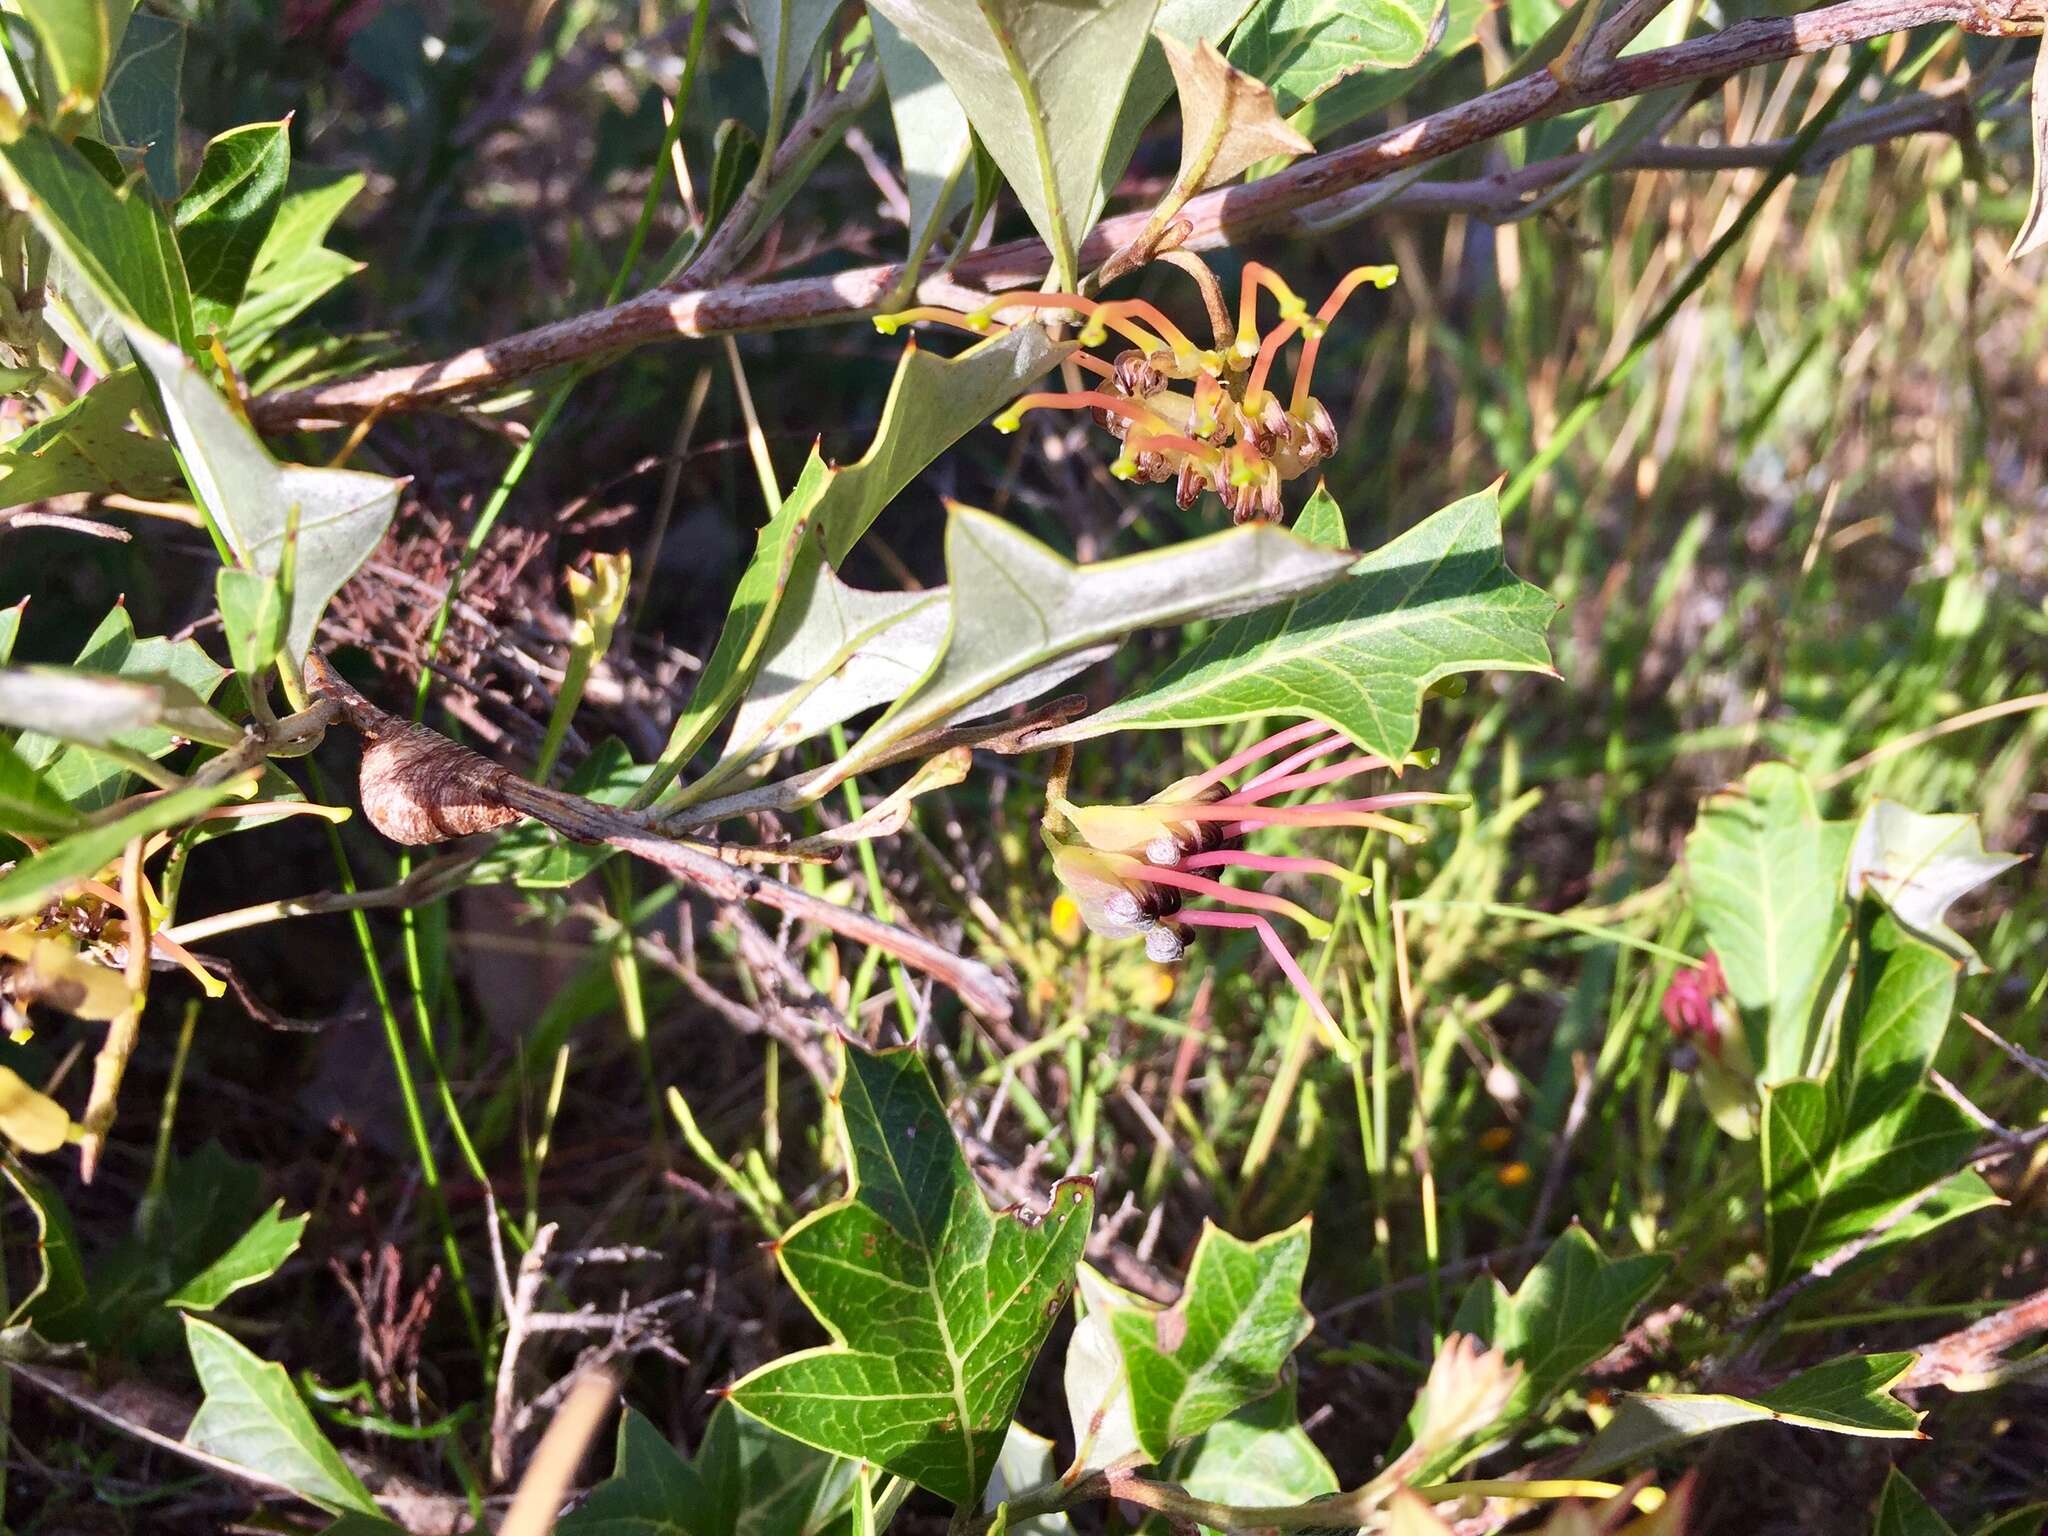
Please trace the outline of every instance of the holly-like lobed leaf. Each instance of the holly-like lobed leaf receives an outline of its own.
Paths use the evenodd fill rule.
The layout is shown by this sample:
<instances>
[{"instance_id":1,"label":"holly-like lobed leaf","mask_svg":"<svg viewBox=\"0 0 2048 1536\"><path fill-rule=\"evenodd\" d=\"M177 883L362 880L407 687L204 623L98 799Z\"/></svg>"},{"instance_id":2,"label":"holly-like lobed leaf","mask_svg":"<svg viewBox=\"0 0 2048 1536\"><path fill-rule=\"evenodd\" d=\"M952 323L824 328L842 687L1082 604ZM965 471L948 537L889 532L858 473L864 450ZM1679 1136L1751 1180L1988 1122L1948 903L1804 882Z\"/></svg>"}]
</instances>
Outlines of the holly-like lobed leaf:
<instances>
[{"instance_id":1,"label":"holly-like lobed leaf","mask_svg":"<svg viewBox=\"0 0 2048 1536\"><path fill-rule=\"evenodd\" d=\"M1896 1466L1889 1468L1872 1527L1872 1536L1954 1536L1953 1528L1932 1508L1909 1479Z\"/></svg>"},{"instance_id":2,"label":"holly-like lobed leaf","mask_svg":"<svg viewBox=\"0 0 2048 1536\"><path fill-rule=\"evenodd\" d=\"M166 442L129 430L129 419L146 398L145 380L138 369L127 368L99 381L73 401L0 447L0 507L10 507L77 492L112 493L157 500L173 494L182 486L175 456Z\"/></svg>"},{"instance_id":3,"label":"holly-like lobed leaf","mask_svg":"<svg viewBox=\"0 0 2048 1536\"><path fill-rule=\"evenodd\" d=\"M290 163L288 120L244 125L222 133L209 142L192 184L175 206L173 220L192 296L195 329L202 333L222 329L235 313L282 202Z\"/></svg>"},{"instance_id":4,"label":"holly-like lobed leaf","mask_svg":"<svg viewBox=\"0 0 2048 1536\"><path fill-rule=\"evenodd\" d=\"M366 1488L319 1429L282 1365L259 1358L219 1327L187 1313L183 1321L193 1364L205 1396L185 1436L185 1444L235 1465L264 1483L283 1488L332 1513L352 1512L377 1518L381 1514Z\"/></svg>"},{"instance_id":5,"label":"holly-like lobed leaf","mask_svg":"<svg viewBox=\"0 0 2048 1536\"><path fill-rule=\"evenodd\" d=\"M1160 1466L1160 1476L1200 1498L1234 1506L1269 1507L1296 1505L1337 1492L1340 1485L1334 1470L1299 1422L1294 1382L1285 1374L1278 1389L1237 1410L1170 1454Z\"/></svg>"},{"instance_id":6,"label":"holly-like lobed leaf","mask_svg":"<svg viewBox=\"0 0 2048 1536\"><path fill-rule=\"evenodd\" d=\"M1238 613L1330 585L1349 566L1349 552L1322 548L1271 525L1247 525L1143 554L1080 567L1004 520L957 505L951 509L945 542L951 616L945 644L926 676L868 731L840 766L848 774L882 759L903 740L947 724L978 718L1037 695L1108 654L1123 637L1140 629Z\"/></svg>"},{"instance_id":7,"label":"holly-like lobed leaf","mask_svg":"<svg viewBox=\"0 0 2048 1536\"><path fill-rule=\"evenodd\" d=\"M213 1310L235 1292L272 1277L297 1248L309 1218L305 1213L288 1218L282 1216L283 1201L279 1201L259 1216L256 1222L221 1256L184 1283L166 1301L167 1306L200 1313Z\"/></svg>"},{"instance_id":8,"label":"holly-like lobed leaf","mask_svg":"<svg viewBox=\"0 0 2048 1536\"><path fill-rule=\"evenodd\" d=\"M1046 743L1080 741L1120 729L1171 729L1272 715L1304 715L1344 731L1365 748L1399 764L1416 742L1424 693L1444 677L1471 670L1551 671L1545 632L1557 606L1546 594L1513 576L1502 560L1497 493L1493 488L1450 505L1351 566L1346 579L1324 591L1261 609L1217 628L1147 686L1083 720L1044 735ZM1303 513L1297 531L1343 527L1335 503L1320 491Z\"/></svg>"},{"instance_id":9,"label":"holly-like lobed leaf","mask_svg":"<svg viewBox=\"0 0 2048 1536\"><path fill-rule=\"evenodd\" d=\"M1973 814L1935 815L1919 813L1890 801L1876 800L1865 810L1849 850L1846 883L1852 901L1867 892L1885 905L1899 922L1962 960L1975 972L1983 964L1970 944L1948 926L1945 915L1956 900L2024 860L2022 855L1986 851L1977 819Z\"/></svg>"},{"instance_id":10,"label":"holly-like lobed leaf","mask_svg":"<svg viewBox=\"0 0 2048 1536\"><path fill-rule=\"evenodd\" d=\"M1053 255L1063 288L1072 292L1079 278L1078 249L1094 216L1103 164L1125 93L1143 53L1159 0L947 0L875 0L873 5L931 60L944 78Z\"/></svg>"},{"instance_id":11,"label":"holly-like lobed leaf","mask_svg":"<svg viewBox=\"0 0 2048 1536\"><path fill-rule=\"evenodd\" d=\"M620 1420L613 1473L555 1526L562 1536L843 1536L851 1536L853 1525L849 1504L858 1464L794 1441L725 1403L714 1410L694 1460L686 1460L647 1418L629 1407Z\"/></svg>"},{"instance_id":12,"label":"holly-like lobed leaf","mask_svg":"<svg viewBox=\"0 0 2048 1536\"><path fill-rule=\"evenodd\" d=\"M1911 1351L1867 1356L1848 1356L1803 1371L1771 1389L1746 1398L1730 1394L1644 1393L1627 1395L1571 1468L1574 1476L1596 1477L1617 1469L1645 1464L1674 1446L1699 1437L1749 1423L1770 1422L1858 1437L1916 1439L1921 1415L1890 1394L1889 1388L1911 1369L1917 1357Z\"/></svg>"},{"instance_id":13,"label":"holly-like lobed leaf","mask_svg":"<svg viewBox=\"0 0 2048 1536\"><path fill-rule=\"evenodd\" d=\"M753 681L785 597L801 568L821 559L839 565L885 506L936 456L1072 351L1072 343L1054 342L1040 326L1020 326L949 359L907 346L882 409L874 438L861 459L843 467L831 466L814 450L796 485L760 532L714 649L639 803L650 801L705 742Z\"/></svg>"},{"instance_id":14,"label":"holly-like lobed leaf","mask_svg":"<svg viewBox=\"0 0 2048 1536\"><path fill-rule=\"evenodd\" d=\"M1349 77L1366 70L1389 71L1405 68L1421 59L1444 33L1446 7L1443 0L1262 0L1234 33L1228 55L1235 65L1271 86L1282 113L1292 113Z\"/></svg>"},{"instance_id":15,"label":"holly-like lobed leaf","mask_svg":"<svg viewBox=\"0 0 2048 1536\"><path fill-rule=\"evenodd\" d=\"M1182 119L1182 158L1174 189L1184 197L1230 181L1255 164L1277 157L1285 158L1312 152L1314 145L1278 115L1270 88L1231 65L1209 39L1202 39L1191 49L1164 32L1159 36L1175 80Z\"/></svg>"},{"instance_id":16,"label":"holly-like lobed leaf","mask_svg":"<svg viewBox=\"0 0 2048 1536\"><path fill-rule=\"evenodd\" d=\"M1708 798L1686 843L1686 871L1695 909L1743 1015L1760 1081L1767 1084L1790 1078L1805 1069L1822 985L1848 926L1849 910L1843 899L1844 872L1853 830L1849 823L1823 821L1811 785L1795 768L1768 762L1751 769L1741 785Z\"/></svg>"},{"instance_id":17,"label":"holly-like lobed leaf","mask_svg":"<svg viewBox=\"0 0 2048 1536\"><path fill-rule=\"evenodd\" d=\"M836 1342L771 1362L732 1386L728 1400L771 1427L822 1450L868 1460L962 1506L973 1507L991 1474L1032 1362L1069 1297L1093 1208L1094 1186L1086 1179L1062 1180L1040 1220L990 1209L961 1152L924 1063L912 1046L874 1053L848 1043L838 1098L853 1181L848 1195L795 1224L776 1245L783 1272Z\"/></svg>"},{"instance_id":18,"label":"holly-like lobed leaf","mask_svg":"<svg viewBox=\"0 0 2048 1536\"><path fill-rule=\"evenodd\" d=\"M1513 1294L1491 1276L1477 1281L1463 1298L1452 1326L1505 1353L1522 1371L1488 1437L1508 1430L1534 1412L1621 1337L1637 1307L1648 1297L1669 1265L1662 1255L1640 1255L1608 1260L1585 1230L1575 1223L1559 1236ZM1418 1482L1441 1476L1475 1452L1483 1441L1470 1435L1427 1460L1415 1475Z\"/></svg>"},{"instance_id":19,"label":"holly-like lobed leaf","mask_svg":"<svg viewBox=\"0 0 2048 1536\"><path fill-rule=\"evenodd\" d=\"M1127 1375L1131 1420L1138 1445L1153 1463L1278 1386L1280 1369L1312 1325L1299 1293L1310 1246L1308 1218L1291 1228L1250 1243L1205 1223L1182 1294L1172 1307L1161 1308L1133 1296L1117 1295L1107 1310L1107 1321Z\"/></svg>"},{"instance_id":20,"label":"holly-like lobed leaf","mask_svg":"<svg viewBox=\"0 0 2048 1536\"><path fill-rule=\"evenodd\" d=\"M36 1276L0 1322L0 1358L32 1353L49 1345L82 1341L94 1332L95 1308L85 1277L81 1256L69 1213L56 1191L14 1159L0 1159L0 1174L29 1207L35 1230Z\"/></svg>"},{"instance_id":21,"label":"holly-like lobed leaf","mask_svg":"<svg viewBox=\"0 0 2048 1536\"><path fill-rule=\"evenodd\" d=\"M1795 1078L1766 1089L1760 1142L1770 1283L1778 1286L1862 1234L1910 1200L1952 1176L1979 1139L1979 1129L1959 1105L1922 1083L1954 1006L1958 964L1866 904L1858 930L1852 982L1845 996L1834 1063L1827 1078ZM1977 1207L1968 1199L1952 1203L1954 1215Z\"/></svg>"}]
</instances>

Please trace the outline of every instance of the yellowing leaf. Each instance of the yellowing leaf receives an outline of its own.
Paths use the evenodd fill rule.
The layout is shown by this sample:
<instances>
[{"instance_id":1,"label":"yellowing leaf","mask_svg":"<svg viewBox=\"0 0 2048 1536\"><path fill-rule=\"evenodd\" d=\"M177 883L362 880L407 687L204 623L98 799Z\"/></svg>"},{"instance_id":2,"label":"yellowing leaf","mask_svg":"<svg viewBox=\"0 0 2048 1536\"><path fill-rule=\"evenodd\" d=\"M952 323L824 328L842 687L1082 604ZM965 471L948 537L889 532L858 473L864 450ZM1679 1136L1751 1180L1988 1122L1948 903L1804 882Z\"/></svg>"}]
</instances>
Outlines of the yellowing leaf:
<instances>
[{"instance_id":1,"label":"yellowing leaf","mask_svg":"<svg viewBox=\"0 0 2048 1536\"><path fill-rule=\"evenodd\" d=\"M69 938L35 935L20 929L0 931L0 956L19 962L20 969L12 976L12 991L17 1003L46 1005L88 1021L111 1021L129 1005L129 991L122 973L82 958Z\"/></svg>"},{"instance_id":2,"label":"yellowing leaf","mask_svg":"<svg viewBox=\"0 0 2048 1536\"><path fill-rule=\"evenodd\" d=\"M66 1144L71 1128L70 1117L60 1104L30 1086L10 1069L0 1066L0 1133L23 1151L33 1154L47 1154L58 1150Z\"/></svg>"},{"instance_id":3,"label":"yellowing leaf","mask_svg":"<svg viewBox=\"0 0 2048 1536\"><path fill-rule=\"evenodd\" d=\"M1313 144L1279 115L1270 88L1234 67L1207 38L1192 50L1165 32L1156 33L1176 80L1182 119L1182 158L1175 192L1186 197L1232 180L1254 164L1276 156L1290 157L1313 152Z\"/></svg>"}]
</instances>

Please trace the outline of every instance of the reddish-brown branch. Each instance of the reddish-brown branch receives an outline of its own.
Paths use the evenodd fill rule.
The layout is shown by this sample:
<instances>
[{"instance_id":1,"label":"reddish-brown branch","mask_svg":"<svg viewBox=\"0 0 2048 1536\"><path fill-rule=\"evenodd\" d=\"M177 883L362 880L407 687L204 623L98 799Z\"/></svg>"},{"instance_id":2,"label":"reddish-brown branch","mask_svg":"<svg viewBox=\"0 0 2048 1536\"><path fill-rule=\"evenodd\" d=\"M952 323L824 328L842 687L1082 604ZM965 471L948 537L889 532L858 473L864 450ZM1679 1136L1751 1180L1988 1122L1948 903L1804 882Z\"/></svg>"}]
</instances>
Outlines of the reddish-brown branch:
<instances>
[{"instance_id":1,"label":"reddish-brown branch","mask_svg":"<svg viewBox=\"0 0 2048 1536\"><path fill-rule=\"evenodd\" d=\"M2045 0L1845 0L1791 17L1748 19L1709 36L1607 62L1579 73L1570 87L1545 70L1355 144L1311 157L1254 184L1221 188L1191 200L1180 212L1191 228L1183 248L1213 250L1256 234L1305 228L1327 220L1330 200L1406 168L1426 164L1573 107L1621 100L1672 86L1727 77L1745 69L1934 23L1990 32L2039 29ZM705 336L853 318L871 312L895 293L906 272L890 263L822 277L681 292L662 289L477 347L442 360L267 394L252 402L252 416L265 430L336 424L377 412L430 406L570 362L662 339ZM973 254L957 263L949 281L996 290L1035 286L1049 268L1049 253L1038 241L1020 241ZM1140 212L1105 220L1090 234L1080 255L1085 266L1101 262L1141 233L1150 215Z\"/></svg>"}]
</instances>

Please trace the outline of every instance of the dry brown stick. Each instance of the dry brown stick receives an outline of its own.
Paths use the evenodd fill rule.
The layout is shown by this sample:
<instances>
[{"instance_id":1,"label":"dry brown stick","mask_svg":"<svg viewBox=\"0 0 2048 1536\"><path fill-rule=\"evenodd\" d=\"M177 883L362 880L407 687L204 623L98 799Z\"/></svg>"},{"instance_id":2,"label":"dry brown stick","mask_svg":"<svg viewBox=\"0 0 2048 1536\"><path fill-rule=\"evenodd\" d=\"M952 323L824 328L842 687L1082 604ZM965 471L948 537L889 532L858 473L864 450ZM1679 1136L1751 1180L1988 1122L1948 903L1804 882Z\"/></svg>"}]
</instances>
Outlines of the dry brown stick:
<instances>
[{"instance_id":1,"label":"dry brown stick","mask_svg":"<svg viewBox=\"0 0 2048 1536\"><path fill-rule=\"evenodd\" d=\"M1321 224L1313 207L1410 166L1425 164L1574 107L1626 99L1670 86L1720 79L1748 68L1940 22L1987 33L2040 27L2044 0L1845 0L1798 16L1748 19L1708 36L1614 60L1589 70L1569 87L1545 70L1351 145L1308 158L1260 182L1218 189L1189 201L1180 214L1190 225L1184 249L1215 249L1263 232ZM660 288L619 304L545 325L443 359L261 396L250 404L257 425L267 430L345 422L376 411L423 408L566 363L660 339L713 335L856 317L890 299L906 275L902 264L886 264L815 278L679 292ZM1043 243L1030 239L962 257L946 280L996 290L1037 284L1050 267ZM1146 227L1151 214L1143 211L1101 222L1083 244L1081 263L1092 266L1124 247Z\"/></svg>"},{"instance_id":2,"label":"dry brown stick","mask_svg":"<svg viewBox=\"0 0 2048 1536\"><path fill-rule=\"evenodd\" d=\"M1974 1384L1971 1379L1989 1376L2006 1364L2002 1352L2027 1335L2048 1329L2048 1289L2040 1290L1958 1331L1918 1347L1918 1361L1895 1386L1908 1389L1945 1384L1964 1391Z\"/></svg>"},{"instance_id":3,"label":"dry brown stick","mask_svg":"<svg viewBox=\"0 0 2048 1536\"><path fill-rule=\"evenodd\" d=\"M651 830L647 824L615 808L527 781L502 766L424 727L399 719L369 703L314 652L307 657L306 674L309 690L363 735L366 743L358 790L367 819L390 839L413 846L500 827L523 816L535 819L575 841L604 843L639 857L723 903L757 902L892 956L950 987L973 1012L1002 1021L1011 1015L1010 989L993 971L918 934L835 903Z\"/></svg>"}]
</instances>

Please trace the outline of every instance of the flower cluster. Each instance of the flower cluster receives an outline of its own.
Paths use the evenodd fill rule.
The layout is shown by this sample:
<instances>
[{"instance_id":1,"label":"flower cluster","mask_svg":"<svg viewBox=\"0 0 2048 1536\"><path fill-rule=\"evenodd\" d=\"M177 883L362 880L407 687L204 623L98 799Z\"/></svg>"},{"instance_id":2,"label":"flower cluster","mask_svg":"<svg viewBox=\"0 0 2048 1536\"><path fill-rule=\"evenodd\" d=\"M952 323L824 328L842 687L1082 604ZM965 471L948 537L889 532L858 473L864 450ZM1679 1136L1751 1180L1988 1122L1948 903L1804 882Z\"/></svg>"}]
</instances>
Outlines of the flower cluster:
<instances>
[{"instance_id":1,"label":"flower cluster","mask_svg":"<svg viewBox=\"0 0 2048 1536\"><path fill-rule=\"evenodd\" d=\"M1214 277L1190 259L1208 304L1216 345L1200 348L1160 309L1145 300L1099 301L1067 293L1010 292L969 314L926 305L876 319L885 335L908 323L924 321L954 325L983 335L998 328L994 316L1005 309L1028 308L1080 314L1082 347L1101 346L1113 332L1131 344L1111 361L1082 350L1072 360L1101 380L1095 389L1027 394L994 421L1000 430L1015 431L1025 414L1039 409L1086 409L1124 445L1111 470L1121 479L1174 484L1180 506L1190 509L1206 490L1217 495L1237 521L1277 521L1285 514L1280 487L1328 459L1338 445L1332 415L1309 391L1317 354L1327 326L1355 290L1368 282L1384 289L1397 277L1393 266L1363 266L1348 273L1314 314L1273 270L1255 262L1245 265L1236 328L1232 331ZM1269 382L1279 352L1297 333L1304 337L1285 404ZM1260 331L1257 310L1262 289L1279 303L1279 320L1270 331Z\"/></svg>"},{"instance_id":2,"label":"flower cluster","mask_svg":"<svg viewBox=\"0 0 2048 1536\"><path fill-rule=\"evenodd\" d=\"M1391 766L1385 758L1361 753L1323 762L1350 747L1348 736L1310 721L1272 735L1199 775L1183 778L1139 805L1076 806L1057 788L1050 802L1045 837L1058 877L1093 933L1110 938L1143 937L1149 957L1162 964L1181 960L1196 927L1251 929L1320 1022L1335 1034L1336 1022L1269 918L1286 917L1318 940L1330 934L1330 924L1290 899L1265 891L1226 884L1220 877L1232 868L1258 874L1325 876L1355 890L1365 884L1355 873L1327 859L1246 851L1248 836L1264 828L1365 828L1414 842L1422 832L1382 813L1397 807L1455 802L1454 797L1418 791L1281 804L1273 802ZM1282 751L1285 755L1232 789L1231 777Z\"/></svg>"}]
</instances>

